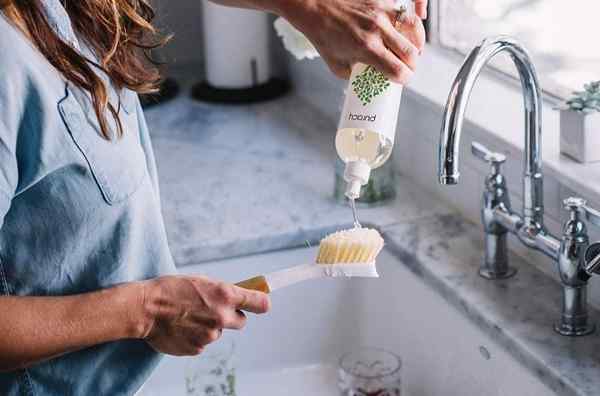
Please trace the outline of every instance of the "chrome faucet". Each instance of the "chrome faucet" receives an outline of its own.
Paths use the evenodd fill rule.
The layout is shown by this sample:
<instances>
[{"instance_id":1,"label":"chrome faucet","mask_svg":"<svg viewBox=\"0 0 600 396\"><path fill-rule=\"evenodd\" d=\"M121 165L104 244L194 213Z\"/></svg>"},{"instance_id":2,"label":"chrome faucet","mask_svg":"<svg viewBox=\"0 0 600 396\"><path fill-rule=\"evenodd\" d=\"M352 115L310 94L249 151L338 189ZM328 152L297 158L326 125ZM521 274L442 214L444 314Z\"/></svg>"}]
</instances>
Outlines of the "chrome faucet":
<instances>
[{"instance_id":1,"label":"chrome faucet","mask_svg":"<svg viewBox=\"0 0 600 396\"><path fill-rule=\"evenodd\" d=\"M512 277L517 271L508 264L507 233L512 232L527 247L538 250L556 261L563 287L562 310L561 319L555 324L555 330L562 335L576 336L590 334L596 327L588 321L587 304L587 282L592 273L600 272L600 244L590 245L583 217L600 225L600 213L587 206L586 202L578 198L565 199L565 207L570 213L570 218L566 222L560 239L550 234L544 226L543 183L541 148L541 90L534 66L526 50L514 39L503 35L485 40L471 51L461 68L451 88L444 114L439 146L439 180L441 184L450 185L457 184L459 179L459 158L460 140L464 118L470 96L480 72L497 54L505 52L510 55L516 66L522 84L525 112L525 142L523 172L523 214L517 214L512 210L505 178L501 172L501 166L507 160L503 154L492 152L479 143L473 142L471 148L473 155L491 165L490 174L486 177L481 214L485 235L485 253L479 273L483 277L489 279L500 279Z\"/></svg>"}]
</instances>

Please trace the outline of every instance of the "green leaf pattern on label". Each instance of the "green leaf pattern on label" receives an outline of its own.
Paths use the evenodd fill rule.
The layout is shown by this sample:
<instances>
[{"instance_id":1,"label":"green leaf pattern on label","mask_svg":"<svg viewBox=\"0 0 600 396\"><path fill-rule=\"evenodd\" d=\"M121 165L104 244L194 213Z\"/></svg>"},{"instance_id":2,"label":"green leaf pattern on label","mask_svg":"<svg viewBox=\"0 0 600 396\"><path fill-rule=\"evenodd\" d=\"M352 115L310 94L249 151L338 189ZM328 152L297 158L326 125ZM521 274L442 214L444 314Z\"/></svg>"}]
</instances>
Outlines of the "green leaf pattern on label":
<instances>
[{"instance_id":1,"label":"green leaf pattern on label","mask_svg":"<svg viewBox=\"0 0 600 396\"><path fill-rule=\"evenodd\" d=\"M389 80L380 72L371 66L367 66L364 70L355 77L351 84L353 91L364 106L371 103L372 99L383 93L390 85Z\"/></svg>"}]
</instances>

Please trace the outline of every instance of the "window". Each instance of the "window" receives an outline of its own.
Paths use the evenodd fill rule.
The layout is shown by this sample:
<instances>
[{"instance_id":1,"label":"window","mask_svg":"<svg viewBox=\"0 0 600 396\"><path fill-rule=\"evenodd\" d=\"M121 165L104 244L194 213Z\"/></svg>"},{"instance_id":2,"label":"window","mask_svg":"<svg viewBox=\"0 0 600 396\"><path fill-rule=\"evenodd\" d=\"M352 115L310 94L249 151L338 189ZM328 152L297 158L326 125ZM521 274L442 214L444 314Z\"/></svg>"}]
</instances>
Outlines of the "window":
<instances>
[{"instance_id":1,"label":"window","mask_svg":"<svg viewBox=\"0 0 600 396\"><path fill-rule=\"evenodd\" d=\"M434 17L430 32L434 40L444 47L453 49L465 54L484 38L499 34L505 34L517 38L529 51L533 59L544 90L557 96L566 97L571 91L581 89L583 83L593 80L600 80L600 0L437 0L432 3ZM500 60L496 65L502 70L512 74L516 73L513 67Z\"/></svg>"}]
</instances>

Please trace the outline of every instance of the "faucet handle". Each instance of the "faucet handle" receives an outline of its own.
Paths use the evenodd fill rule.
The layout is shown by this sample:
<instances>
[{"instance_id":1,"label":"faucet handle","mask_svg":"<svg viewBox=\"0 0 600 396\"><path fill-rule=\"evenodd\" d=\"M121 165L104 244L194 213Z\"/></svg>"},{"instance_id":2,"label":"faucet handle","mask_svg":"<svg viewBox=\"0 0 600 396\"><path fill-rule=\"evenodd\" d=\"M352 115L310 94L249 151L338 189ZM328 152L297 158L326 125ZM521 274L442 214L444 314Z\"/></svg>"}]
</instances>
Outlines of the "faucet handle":
<instances>
[{"instance_id":1,"label":"faucet handle","mask_svg":"<svg viewBox=\"0 0 600 396\"><path fill-rule=\"evenodd\" d=\"M571 215L571 221L580 221L580 215L584 215L587 220L596 225L600 225L600 212L588 206L585 199L578 197L569 197L563 201L564 208L569 211ZM589 245L586 249L584 255L584 261L583 268L588 275L600 274L600 242L596 242Z\"/></svg>"},{"instance_id":2,"label":"faucet handle","mask_svg":"<svg viewBox=\"0 0 600 396\"><path fill-rule=\"evenodd\" d=\"M587 273L591 275L600 273L600 242L596 242L589 245L585 252L584 257L584 269Z\"/></svg>"},{"instance_id":3,"label":"faucet handle","mask_svg":"<svg viewBox=\"0 0 600 396\"><path fill-rule=\"evenodd\" d=\"M593 208L588 205L586 200L578 197L570 197L562 201L566 209L572 212L580 212L584 214L586 219L591 223L597 226L600 226L600 211Z\"/></svg>"},{"instance_id":4,"label":"faucet handle","mask_svg":"<svg viewBox=\"0 0 600 396\"><path fill-rule=\"evenodd\" d=\"M584 208L586 215L586 219L591 223L597 226L600 226L600 211L597 210L586 205Z\"/></svg>"},{"instance_id":5,"label":"faucet handle","mask_svg":"<svg viewBox=\"0 0 600 396\"><path fill-rule=\"evenodd\" d=\"M490 150L482 144L477 142L472 142L471 147L471 151L473 155L483 161L491 164L492 165L499 165L503 164L506 160L506 155L496 152Z\"/></svg>"},{"instance_id":6,"label":"faucet handle","mask_svg":"<svg viewBox=\"0 0 600 396\"><path fill-rule=\"evenodd\" d=\"M579 211L585 212L585 206L587 205L587 201L585 199L577 197L570 197L562 201L563 202L564 208L572 212L581 212Z\"/></svg>"},{"instance_id":7,"label":"faucet handle","mask_svg":"<svg viewBox=\"0 0 600 396\"><path fill-rule=\"evenodd\" d=\"M492 174L500 174L500 166L506 161L506 157L503 153L494 152L490 150L482 144L477 142L472 142L471 147L471 151L474 156L481 160L490 164L492 168Z\"/></svg>"}]
</instances>

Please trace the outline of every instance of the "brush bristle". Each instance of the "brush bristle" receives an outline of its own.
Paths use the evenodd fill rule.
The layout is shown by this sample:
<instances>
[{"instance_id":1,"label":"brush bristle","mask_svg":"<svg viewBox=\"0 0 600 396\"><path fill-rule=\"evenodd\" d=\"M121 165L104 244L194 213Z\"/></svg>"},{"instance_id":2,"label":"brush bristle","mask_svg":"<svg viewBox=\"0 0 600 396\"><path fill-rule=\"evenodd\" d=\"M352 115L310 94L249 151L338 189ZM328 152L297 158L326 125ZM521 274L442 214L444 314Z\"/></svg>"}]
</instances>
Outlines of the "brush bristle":
<instances>
[{"instance_id":1,"label":"brush bristle","mask_svg":"<svg viewBox=\"0 0 600 396\"><path fill-rule=\"evenodd\" d=\"M379 232L373 229L363 228L354 228L347 230L339 231L329 235L321 241L317 260L317 264L359 263L373 263L384 245L384 241Z\"/></svg>"}]
</instances>

